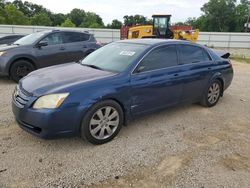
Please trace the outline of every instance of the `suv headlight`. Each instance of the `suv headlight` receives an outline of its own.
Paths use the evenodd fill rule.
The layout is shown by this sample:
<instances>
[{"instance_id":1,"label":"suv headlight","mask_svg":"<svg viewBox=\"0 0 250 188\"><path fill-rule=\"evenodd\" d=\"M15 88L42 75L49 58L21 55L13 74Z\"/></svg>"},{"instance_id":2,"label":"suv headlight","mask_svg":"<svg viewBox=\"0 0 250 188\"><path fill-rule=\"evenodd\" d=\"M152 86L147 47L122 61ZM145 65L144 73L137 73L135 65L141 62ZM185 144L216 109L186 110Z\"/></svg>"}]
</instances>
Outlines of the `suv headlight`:
<instances>
[{"instance_id":1,"label":"suv headlight","mask_svg":"<svg viewBox=\"0 0 250 188\"><path fill-rule=\"evenodd\" d=\"M51 94L42 96L36 100L33 106L34 109L54 109L59 107L63 102L69 94L70 93L61 93L59 94Z\"/></svg>"},{"instance_id":2,"label":"suv headlight","mask_svg":"<svg viewBox=\"0 0 250 188\"><path fill-rule=\"evenodd\" d=\"M4 51L0 51L0 56L2 56L6 54L8 52Z\"/></svg>"}]
</instances>

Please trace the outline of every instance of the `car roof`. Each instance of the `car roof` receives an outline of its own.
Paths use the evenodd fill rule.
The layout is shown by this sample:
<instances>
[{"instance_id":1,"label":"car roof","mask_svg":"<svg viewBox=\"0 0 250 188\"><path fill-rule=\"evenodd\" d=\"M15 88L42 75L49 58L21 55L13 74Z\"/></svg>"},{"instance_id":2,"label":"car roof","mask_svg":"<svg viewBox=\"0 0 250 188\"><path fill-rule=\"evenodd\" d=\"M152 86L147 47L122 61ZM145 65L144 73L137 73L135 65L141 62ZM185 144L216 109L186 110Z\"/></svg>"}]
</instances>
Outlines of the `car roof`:
<instances>
[{"instance_id":1,"label":"car roof","mask_svg":"<svg viewBox=\"0 0 250 188\"><path fill-rule=\"evenodd\" d=\"M49 29L51 30L48 29L46 30L42 30L37 32L47 33L54 32L71 32L82 33L89 34L89 35L91 34L87 31L80 31L65 29L66 30L54 29Z\"/></svg>"},{"instance_id":2,"label":"car roof","mask_svg":"<svg viewBox=\"0 0 250 188\"><path fill-rule=\"evenodd\" d=\"M117 41L115 42L122 43L139 44L152 46L156 46L164 44L189 44L202 47L205 47L196 43L193 43L189 41L184 40L168 39L156 39L152 38L150 39L135 39L123 40Z\"/></svg>"}]
</instances>

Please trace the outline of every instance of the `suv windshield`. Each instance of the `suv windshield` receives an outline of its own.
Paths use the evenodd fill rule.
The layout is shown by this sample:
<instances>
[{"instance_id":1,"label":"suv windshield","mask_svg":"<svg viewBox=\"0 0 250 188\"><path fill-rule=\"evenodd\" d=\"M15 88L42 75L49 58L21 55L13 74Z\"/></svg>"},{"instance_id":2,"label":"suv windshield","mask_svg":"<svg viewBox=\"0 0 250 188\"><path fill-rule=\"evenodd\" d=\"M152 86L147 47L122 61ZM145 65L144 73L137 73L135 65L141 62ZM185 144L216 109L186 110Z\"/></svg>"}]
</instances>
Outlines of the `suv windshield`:
<instances>
[{"instance_id":1,"label":"suv windshield","mask_svg":"<svg viewBox=\"0 0 250 188\"><path fill-rule=\"evenodd\" d=\"M109 71L114 72L121 72L127 69L130 64L147 48L147 45L138 44L120 43L111 43L95 51L89 55L84 59L81 62L82 65L88 65L86 66L96 67L100 69Z\"/></svg>"},{"instance_id":2,"label":"suv windshield","mask_svg":"<svg viewBox=\"0 0 250 188\"><path fill-rule=\"evenodd\" d=\"M13 44L18 45L30 45L34 43L36 41L41 37L47 33L43 32L37 32L39 33L34 33L21 38L21 39L18 40Z\"/></svg>"}]
</instances>

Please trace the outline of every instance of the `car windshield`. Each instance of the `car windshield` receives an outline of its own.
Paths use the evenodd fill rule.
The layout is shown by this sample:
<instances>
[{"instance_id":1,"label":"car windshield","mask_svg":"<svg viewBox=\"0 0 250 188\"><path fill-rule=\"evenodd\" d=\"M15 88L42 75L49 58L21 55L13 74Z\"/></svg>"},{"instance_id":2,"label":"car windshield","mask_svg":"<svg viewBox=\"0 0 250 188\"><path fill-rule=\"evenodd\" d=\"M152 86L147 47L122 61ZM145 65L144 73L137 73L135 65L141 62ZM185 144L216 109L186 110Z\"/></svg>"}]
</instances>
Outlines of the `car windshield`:
<instances>
[{"instance_id":1,"label":"car windshield","mask_svg":"<svg viewBox=\"0 0 250 188\"><path fill-rule=\"evenodd\" d=\"M34 33L21 38L21 39L18 40L13 44L18 45L30 45L32 44L42 36L45 35L45 32L37 32L39 33Z\"/></svg>"},{"instance_id":2,"label":"car windshield","mask_svg":"<svg viewBox=\"0 0 250 188\"><path fill-rule=\"evenodd\" d=\"M84 59L81 62L82 65L90 66L91 67L109 71L114 72L121 72L127 69L130 64L137 58L138 58L141 53L147 48L147 45L140 44L122 43L111 43L97 50L89 55Z\"/></svg>"}]
</instances>

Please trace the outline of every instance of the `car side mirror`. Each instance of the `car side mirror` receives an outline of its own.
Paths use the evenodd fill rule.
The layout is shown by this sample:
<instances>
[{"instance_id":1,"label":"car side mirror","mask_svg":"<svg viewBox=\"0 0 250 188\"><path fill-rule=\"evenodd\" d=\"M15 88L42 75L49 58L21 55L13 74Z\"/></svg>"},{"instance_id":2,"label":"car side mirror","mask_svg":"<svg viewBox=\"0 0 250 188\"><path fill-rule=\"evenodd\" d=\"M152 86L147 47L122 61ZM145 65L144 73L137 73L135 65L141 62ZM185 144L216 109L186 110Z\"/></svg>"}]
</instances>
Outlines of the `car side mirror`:
<instances>
[{"instance_id":1,"label":"car side mirror","mask_svg":"<svg viewBox=\"0 0 250 188\"><path fill-rule=\"evenodd\" d=\"M142 72L145 68L145 66L141 66L136 69L136 73L138 73Z\"/></svg>"},{"instance_id":2,"label":"car side mirror","mask_svg":"<svg viewBox=\"0 0 250 188\"><path fill-rule=\"evenodd\" d=\"M48 42L46 41L41 41L36 45L39 49L39 47L47 46L48 44Z\"/></svg>"}]
</instances>

